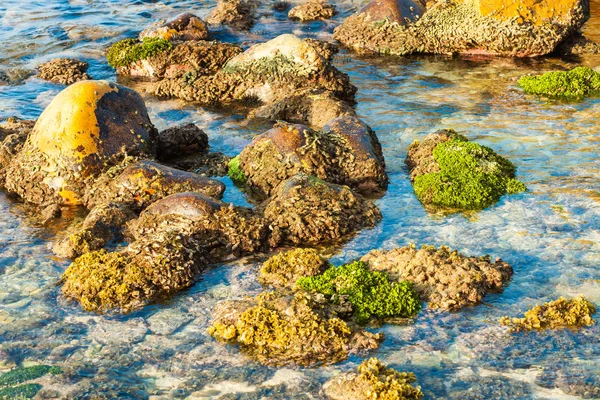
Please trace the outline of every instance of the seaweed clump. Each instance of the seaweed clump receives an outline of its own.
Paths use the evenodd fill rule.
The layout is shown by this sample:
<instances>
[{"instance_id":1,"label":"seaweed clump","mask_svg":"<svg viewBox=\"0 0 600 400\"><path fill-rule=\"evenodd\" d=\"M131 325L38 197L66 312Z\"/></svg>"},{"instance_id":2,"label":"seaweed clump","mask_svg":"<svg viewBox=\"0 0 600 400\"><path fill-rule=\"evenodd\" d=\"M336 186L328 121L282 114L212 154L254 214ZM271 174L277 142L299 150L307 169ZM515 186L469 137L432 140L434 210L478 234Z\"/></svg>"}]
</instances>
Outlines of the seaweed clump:
<instances>
[{"instance_id":1,"label":"seaweed clump","mask_svg":"<svg viewBox=\"0 0 600 400\"><path fill-rule=\"evenodd\" d=\"M550 98L575 101L580 101L587 97L596 96L600 94L600 73L597 72L587 67L580 66L568 71L555 71L536 76L523 76L518 80L518 84L527 94L540 95Z\"/></svg>"},{"instance_id":2,"label":"seaweed clump","mask_svg":"<svg viewBox=\"0 0 600 400\"><path fill-rule=\"evenodd\" d=\"M302 277L308 277L318 275L322 273L328 268L329 264L324 258L320 256L316 250L299 248L278 254L268 259L263 265L259 273L259 280L262 284L272 286L276 288L286 288L293 289L298 279Z\"/></svg>"},{"instance_id":3,"label":"seaweed clump","mask_svg":"<svg viewBox=\"0 0 600 400\"><path fill-rule=\"evenodd\" d=\"M341 296L346 296L352 305L356 321L360 324L366 323L372 318L382 319L398 317L403 318L415 317L421 308L418 294L414 291L412 283L408 281L403 281L396 283L391 283L386 273L369 270L366 263L358 261L338 267L331 267L321 275L301 278L297 282L298 287L305 290L318 292L327 296L337 302Z\"/></svg>"},{"instance_id":4,"label":"seaweed clump","mask_svg":"<svg viewBox=\"0 0 600 400\"><path fill-rule=\"evenodd\" d=\"M235 156L237 157L232 158L227 165L228 166L227 173L233 182L240 184L244 184L246 181L246 177L243 170L241 169L239 156Z\"/></svg>"},{"instance_id":5,"label":"seaweed clump","mask_svg":"<svg viewBox=\"0 0 600 400\"><path fill-rule=\"evenodd\" d=\"M56 366L42 365L36 365L36 366L17 368L0 375L0 399L32 399L42 389L42 385L38 383L31 383L21 384L21 383L37 379L49 374L54 375L62 374L62 369Z\"/></svg>"},{"instance_id":6,"label":"seaweed clump","mask_svg":"<svg viewBox=\"0 0 600 400\"><path fill-rule=\"evenodd\" d=\"M416 377L413 373L407 372L400 372L387 367L375 358L370 358L362 363L358 368L358 373L350 372L341 375L332 379L325 384L323 389L328 398L335 400L368 400L372 399L389 400L415 400L422 399L424 396L420 388L411 385L416 381Z\"/></svg>"},{"instance_id":7,"label":"seaweed clump","mask_svg":"<svg viewBox=\"0 0 600 400\"><path fill-rule=\"evenodd\" d=\"M447 208L455 210L481 210L497 202L501 196L526 191L525 184L515 179L516 168L510 161L494 152L491 148L472 142L451 130L436 133L427 137L422 144L416 140L410 147L406 162L411 169L411 177L413 181L415 194L423 204Z\"/></svg>"},{"instance_id":8,"label":"seaweed clump","mask_svg":"<svg viewBox=\"0 0 600 400\"><path fill-rule=\"evenodd\" d=\"M107 60L109 65L114 68L121 67L126 67L137 61L158 55L158 54L172 50L173 46L169 41L161 38L145 37L141 43L135 39L124 39L112 45L107 54Z\"/></svg>"},{"instance_id":9,"label":"seaweed clump","mask_svg":"<svg viewBox=\"0 0 600 400\"><path fill-rule=\"evenodd\" d=\"M541 305L537 305L533 308L525 313L523 318L512 318L505 316L499 320L502 325L509 326L512 331L537 330L549 329L587 327L594 324L592 316L596 311L595 306L583 297L578 297L570 300L560 297L559 299Z\"/></svg>"}]
</instances>

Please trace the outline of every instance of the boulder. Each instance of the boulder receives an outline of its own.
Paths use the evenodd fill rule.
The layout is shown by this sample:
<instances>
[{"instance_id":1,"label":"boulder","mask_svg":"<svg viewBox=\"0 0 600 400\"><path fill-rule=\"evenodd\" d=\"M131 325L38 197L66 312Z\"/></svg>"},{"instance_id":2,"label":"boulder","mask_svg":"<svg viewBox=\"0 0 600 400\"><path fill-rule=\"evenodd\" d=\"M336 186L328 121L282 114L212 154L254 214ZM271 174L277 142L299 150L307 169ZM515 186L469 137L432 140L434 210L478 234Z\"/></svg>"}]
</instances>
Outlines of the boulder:
<instances>
[{"instance_id":1,"label":"boulder","mask_svg":"<svg viewBox=\"0 0 600 400\"><path fill-rule=\"evenodd\" d=\"M207 40L209 37L209 33L207 25L203 20L191 13L182 13L172 20L157 27L152 27L145 30L140 33L138 38L141 42L146 38L158 38L173 41L192 41Z\"/></svg>"},{"instance_id":2,"label":"boulder","mask_svg":"<svg viewBox=\"0 0 600 400\"><path fill-rule=\"evenodd\" d=\"M299 278L313 276L321 274L329 267L329 263L325 258L321 257L317 251L313 249L307 249L297 248L277 254L269 258L263 265L259 273L258 278L261 284L279 289L287 288L293 290L296 286L296 282Z\"/></svg>"},{"instance_id":3,"label":"boulder","mask_svg":"<svg viewBox=\"0 0 600 400\"><path fill-rule=\"evenodd\" d=\"M305 22L317 20L326 20L332 18L335 14L335 7L322 0L309 0L305 3L297 6L291 9L288 14L288 17L293 20L297 20Z\"/></svg>"},{"instance_id":4,"label":"boulder","mask_svg":"<svg viewBox=\"0 0 600 400\"><path fill-rule=\"evenodd\" d=\"M395 23L401 25L407 25L418 20L424 13L426 9L421 0L372 0L358 12L364 14L366 20L375 22L382 21L387 21L391 23Z\"/></svg>"},{"instance_id":5,"label":"boulder","mask_svg":"<svg viewBox=\"0 0 600 400\"><path fill-rule=\"evenodd\" d=\"M69 85L79 81L93 79L86 73L90 65L86 62L64 58L58 58L42 64L38 67L39 72L38 77L45 80L65 85Z\"/></svg>"},{"instance_id":6,"label":"boulder","mask_svg":"<svg viewBox=\"0 0 600 400\"><path fill-rule=\"evenodd\" d=\"M167 129L158 133L157 142L157 158L161 161L166 161L175 158L197 153L205 153L209 150L208 138L207 134L193 123Z\"/></svg>"},{"instance_id":7,"label":"boulder","mask_svg":"<svg viewBox=\"0 0 600 400\"><path fill-rule=\"evenodd\" d=\"M228 25L235 29L244 30L249 30L254 24L257 18L256 14L259 4L258 0L219 0L216 9L214 9L208 17L207 22L214 25Z\"/></svg>"}]
</instances>

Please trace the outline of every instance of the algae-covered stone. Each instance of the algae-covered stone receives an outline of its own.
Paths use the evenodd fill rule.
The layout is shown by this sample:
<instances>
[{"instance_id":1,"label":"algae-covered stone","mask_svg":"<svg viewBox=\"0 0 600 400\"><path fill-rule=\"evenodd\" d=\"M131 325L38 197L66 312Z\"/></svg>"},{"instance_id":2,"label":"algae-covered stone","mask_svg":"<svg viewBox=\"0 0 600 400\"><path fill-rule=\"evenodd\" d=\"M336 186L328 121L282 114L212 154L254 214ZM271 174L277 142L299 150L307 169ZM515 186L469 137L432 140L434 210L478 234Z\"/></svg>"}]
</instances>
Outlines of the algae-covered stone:
<instances>
[{"instance_id":1,"label":"algae-covered stone","mask_svg":"<svg viewBox=\"0 0 600 400\"><path fill-rule=\"evenodd\" d=\"M559 299L541 305L537 305L533 308L525 313L523 318L515 318L505 317L501 318L500 323L509 327L513 331L536 330L566 328L571 328L588 327L593 325L594 321L592 317L595 313L596 309L594 305L583 297L578 297L569 300L561 296Z\"/></svg>"},{"instance_id":2,"label":"algae-covered stone","mask_svg":"<svg viewBox=\"0 0 600 400\"><path fill-rule=\"evenodd\" d=\"M189 123L184 125L166 129L158 134L157 143L157 157L160 161L164 161L183 156L196 153L205 153L209 150L208 138L207 134L193 123Z\"/></svg>"},{"instance_id":3,"label":"algae-covered stone","mask_svg":"<svg viewBox=\"0 0 600 400\"><path fill-rule=\"evenodd\" d=\"M138 38L141 42L146 38L158 38L171 41L207 40L209 37L209 32L206 24L203 20L191 13L182 13L170 21L157 27L151 27L141 32Z\"/></svg>"},{"instance_id":4,"label":"algae-covered stone","mask_svg":"<svg viewBox=\"0 0 600 400\"><path fill-rule=\"evenodd\" d=\"M406 280L412 282L421 299L429 302L429 307L447 310L455 310L480 303L487 292L500 292L513 275L512 267L507 263L499 259L492 263L489 256L479 257L468 257L443 246L438 249L431 246L423 246L420 250L412 245L402 248L398 248L388 251L374 250L360 260L368 263L370 270L386 272L393 280Z\"/></svg>"},{"instance_id":5,"label":"algae-covered stone","mask_svg":"<svg viewBox=\"0 0 600 400\"><path fill-rule=\"evenodd\" d=\"M288 17L293 20L299 20L304 22L318 20L326 20L332 18L335 14L335 7L329 4L324 0L309 0L305 3L297 6L291 9L288 14Z\"/></svg>"},{"instance_id":6,"label":"algae-covered stone","mask_svg":"<svg viewBox=\"0 0 600 400\"><path fill-rule=\"evenodd\" d=\"M268 259L263 265L259 273L258 279L262 284L281 289L285 288L292 289L296 286L296 282L299 278L313 276L321 274L329 267L329 263L314 249L306 249L298 248L277 254Z\"/></svg>"},{"instance_id":7,"label":"algae-covered stone","mask_svg":"<svg viewBox=\"0 0 600 400\"><path fill-rule=\"evenodd\" d=\"M260 3L256 0L219 0L217 6L206 19L208 23L216 25L228 25L234 28L242 30L249 30L254 24L257 18L256 12Z\"/></svg>"},{"instance_id":8,"label":"algae-covered stone","mask_svg":"<svg viewBox=\"0 0 600 400\"><path fill-rule=\"evenodd\" d=\"M112 45L107 52L107 61L110 66L114 68L123 67L128 67L130 64L156 56L162 53L166 53L171 51L173 47L170 41L160 38L156 38L148 37L141 41L134 39L124 39Z\"/></svg>"},{"instance_id":9,"label":"algae-covered stone","mask_svg":"<svg viewBox=\"0 0 600 400\"><path fill-rule=\"evenodd\" d=\"M58 58L43 64L38 67L39 72L38 77L42 79L56 83L67 85L83 80L88 80L92 79L87 73L89 66L89 63L77 60L62 58Z\"/></svg>"},{"instance_id":10,"label":"algae-covered stone","mask_svg":"<svg viewBox=\"0 0 600 400\"><path fill-rule=\"evenodd\" d=\"M42 204L50 202L59 203L76 204L80 203L87 179L96 177L127 156L144 156L149 157L153 156L156 131L149 119L143 100L135 91L119 85L105 81L82 81L68 87L56 96L37 121L23 148L12 160L6 171L6 188L31 203Z\"/></svg>"},{"instance_id":11,"label":"algae-covered stone","mask_svg":"<svg viewBox=\"0 0 600 400\"><path fill-rule=\"evenodd\" d=\"M600 95L600 73L597 72L587 67L581 67L577 67L569 71L565 71L549 72L542 75L534 76L524 76L519 79L518 84L528 94L540 95L546 97L567 100L582 100L587 97Z\"/></svg>"},{"instance_id":12,"label":"algae-covered stone","mask_svg":"<svg viewBox=\"0 0 600 400\"><path fill-rule=\"evenodd\" d=\"M290 365L311 366L336 363L345 359L352 353L377 348L383 338L383 334L372 334L365 331L354 329L329 309L328 302L305 293L299 292L295 294L268 292L251 299L224 302L218 306L208 333L220 341L238 345L241 351L265 365L282 366Z\"/></svg>"},{"instance_id":13,"label":"algae-covered stone","mask_svg":"<svg viewBox=\"0 0 600 400\"><path fill-rule=\"evenodd\" d=\"M23 383L30 381L35 380L47 375L58 375L63 373L61 367L46 365L36 365L28 367L20 367L4 373L0 375L0 399L4 400L21 399L33 399L36 395L43 387L40 383Z\"/></svg>"},{"instance_id":14,"label":"algae-covered stone","mask_svg":"<svg viewBox=\"0 0 600 400\"><path fill-rule=\"evenodd\" d=\"M355 193L349 187L331 184L314 177L299 174L281 183L273 196L264 207L265 218L269 221L273 229L271 240L272 245L281 241L288 242L298 245L314 245L341 241L350 235L363 228L371 227L381 220L381 214L379 210L374 204Z\"/></svg>"},{"instance_id":15,"label":"algae-covered stone","mask_svg":"<svg viewBox=\"0 0 600 400\"><path fill-rule=\"evenodd\" d=\"M355 262L338 267L331 267L321 275L301 278L297 281L297 287L308 291L312 291L323 294L334 302L343 297L347 297L352 305L356 321L360 324L364 324L373 318L381 320L392 318L413 318L421 308L419 297L414 290L411 282L405 281L391 283L386 273L369 270L367 264L363 262Z\"/></svg>"},{"instance_id":16,"label":"algae-covered stone","mask_svg":"<svg viewBox=\"0 0 600 400\"><path fill-rule=\"evenodd\" d=\"M410 146L406 162L410 169L415 192L419 200L425 205L445 208L451 210L483 209L497 202L502 195L522 192L527 189L523 183L515 179L516 168L512 163L489 148L470 141L463 136L459 135L452 131L442 131L430 135L421 143L417 140Z\"/></svg>"},{"instance_id":17,"label":"algae-covered stone","mask_svg":"<svg viewBox=\"0 0 600 400\"><path fill-rule=\"evenodd\" d=\"M372 358L364 361L358 368L356 372L348 372L331 379L323 385L323 390L327 398L334 400L370 400L374 399L389 400L415 400L422 399L424 396L419 387L415 387L412 385L417 379L413 373L401 372L395 370L387 367L376 358Z\"/></svg>"}]
</instances>

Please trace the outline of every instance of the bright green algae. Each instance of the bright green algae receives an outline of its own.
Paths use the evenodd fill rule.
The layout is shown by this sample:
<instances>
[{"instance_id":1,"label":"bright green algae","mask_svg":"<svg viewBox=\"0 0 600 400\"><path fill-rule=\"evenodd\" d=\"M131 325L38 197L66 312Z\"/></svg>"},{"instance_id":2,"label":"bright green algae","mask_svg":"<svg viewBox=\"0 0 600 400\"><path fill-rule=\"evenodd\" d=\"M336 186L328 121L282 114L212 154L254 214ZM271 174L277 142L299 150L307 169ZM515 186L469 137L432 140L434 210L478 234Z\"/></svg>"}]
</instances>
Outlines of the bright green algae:
<instances>
[{"instance_id":1,"label":"bright green algae","mask_svg":"<svg viewBox=\"0 0 600 400\"><path fill-rule=\"evenodd\" d=\"M125 39L116 43L108 50L107 57L108 64L114 68L119 67L126 67L137 61L155 56L163 52L170 51L173 47L169 41L159 38L144 38L143 43L135 39Z\"/></svg>"},{"instance_id":2,"label":"bright green algae","mask_svg":"<svg viewBox=\"0 0 600 400\"><path fill-rule=\"evenodd\" d=\"M508 160L494 152L491 148L469 141L461 135L454 135L451 140L438 144L433 151L434 160L438 164L440 171L417 176L414 182L414 189L417 196L422 203L446 207L464 209L483 209L497 202L501 196L526 191L525 184L515 179L516 167Z\"/></svg>"},{"instance_id":3,"label":"bright green algae","mask_svg":"<svg viewBox=\"0 0 600 400\"><path fill-rule=\"evenodd\" d=\"M403 281L396 283L390 282L388 275L384 273L369 270L366 263L358 261L338 267L331 267L322 274L317 276L300 278L296 283L299 288L324 294L328 296L348 296L348 299L352 304L356 321L361 324L367 323L372 317L380 319L398 317L407 318L416 316L421 307L418 295L414 290L411 282Z\"/></svg>"},{"instance_id":4,"label":"bright green algae","mask_svg":"<svg viewBox=\"0 0 600 400\"><path fill-rule=\"evenodd\" d=\"M242 184L246 183L246 177L243 171L240 166L239 155L229 161L228 166L228 175L235 183Z\"/></svg>"},{"instance_id":5,"label":"bright green algae","mask_svg":"<svg viewBox=\"0 0 600 400\"><path fill-rule=\"evenodd\" d=\"M7 399L29 399L34 398L37 393L42 389L42 385L35 383L31 383L20 385L18 384L43 377L48 374L57 375L63 373L60 367L45 365L36 365L36 366L17 368L0 375L0 400Z\"/></svg>"},{"instance_id":6,"label":"bright green algae","mask_svg":"<svg viewBox=\"0 0 600 400\"><path fill-rule=\"evenodd\" d=\"M577 67L569 71L557 71L535 76L524 76L519 79L518 84L527 94L541 95L551 98L567 100L582 100L587 97L600 95L600 73L597 72L587 67Z\"/></svg>"}]
</instances>

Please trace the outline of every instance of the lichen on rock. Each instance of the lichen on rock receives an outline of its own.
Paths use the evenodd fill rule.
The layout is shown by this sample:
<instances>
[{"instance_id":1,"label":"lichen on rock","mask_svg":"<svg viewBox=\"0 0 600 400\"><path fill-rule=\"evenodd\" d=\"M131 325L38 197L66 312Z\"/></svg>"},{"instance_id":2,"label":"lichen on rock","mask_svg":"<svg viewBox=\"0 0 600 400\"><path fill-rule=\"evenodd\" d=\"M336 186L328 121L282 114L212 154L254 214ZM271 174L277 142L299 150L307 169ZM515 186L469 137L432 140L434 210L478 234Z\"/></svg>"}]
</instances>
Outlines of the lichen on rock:
<instances>
[{"instance_id":1,"label":"lichen on rock","mask_svg":"<svg viewBox=\"0 0 600 400\"><path fill-rule=\"evenodd\" d=\"M288 12L288 17L293 20L299 20L304 22L318 20L326 20L331 18L336 14L335 7L329 4L324 0L308 0L308 1L293 8Z\"/></svg>"},{"instance_id":2,"label":"lichen on rock","mask_svg":"<svg viewBox=\"0 0 600 400\"><path fill-rule=\"evenodd\" d=\"M271 286L277 289L284 289L282 288L295 289L297 280L303 277L308 277L318 275L324 272L329 266L328 261L319 255L319 253L314 249L297 248L277 254L269 258L263 265L259 272L258 279L264 285Z\"/></svg>"},{"instance_id":3,"label":"lichen on rock","mask_svg":"<svg viewBox=\"0 0 600 400\"><path fill-rule=\"evenodd\" d=\"M600 73L597 72L587 67L580 66L568 71L557 71L535 76L524 76L519 79L518 84L528 94L540 95L549 98L580 101L587 97L596 96L600 94Z\"/></svg>"},{"instance_id":4,"label":"lichen on rock","mask_svg":"<svg viewBox=\"0 0 600 400\"><path fill-rule=\"evenodd\" d=\"M39 72L38 77L45 80L65 85L69 85L79 81L93 79L86 73L90 65L86 62L64 58L58 58L42 64L38 67Z\"/></svg>"},{"instance_id":5,"label":"lichen on rock","mask_svg":"<svg viewBox=\"0 0 600 400\"><path fill-rule=\"evenodd\" d=\"M511 331L539 330L550 329L588 327L593 325L594 321L592 317L595 313L596 309L594 305L583 297L577 297L569 300L561 296L559 299L541 305L537 305L533 308L525 313L523 318L516 318L504 317L500 319L500 323L509 327Z\"/></svg>"}]
</instances>

